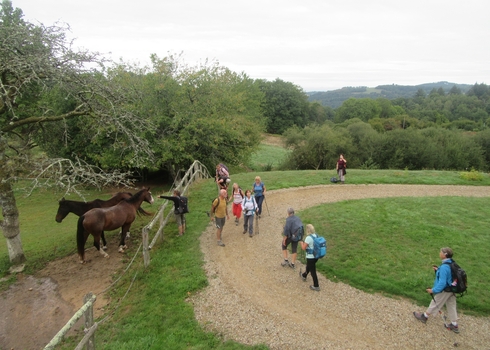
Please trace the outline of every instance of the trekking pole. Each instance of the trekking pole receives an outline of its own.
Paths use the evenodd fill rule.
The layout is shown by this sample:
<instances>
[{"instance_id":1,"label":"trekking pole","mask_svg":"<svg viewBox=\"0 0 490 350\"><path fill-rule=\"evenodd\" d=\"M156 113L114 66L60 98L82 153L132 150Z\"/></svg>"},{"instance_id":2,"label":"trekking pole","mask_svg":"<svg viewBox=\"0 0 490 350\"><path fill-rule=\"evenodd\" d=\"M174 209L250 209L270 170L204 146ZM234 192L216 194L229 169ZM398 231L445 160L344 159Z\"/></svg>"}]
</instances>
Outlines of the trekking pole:
<instances>
[{"instance_id":1,"label":"trekking pole","mask_svg":"<svg viewBox=\"0 0 490 350\"><path fill-rule=\"evenodd\" d=\"M265 195L264 198L264 202L265 202L268 213L269 217L270 215L270 214L266 199Z\"/></svg>"},{"instance_id":2,"label":"trekking pole","mask_svg":"<svg viewBox=\"0 0 490 350\"><path fill-rule=\"evenodd\" d=\"M259 218L257 214L255 213L256 229L256 233L258 236L259 232Z\"/></svg>"},{"instance_id":3,"label":"trekking pole","mask_svg":"<svg viewBox=\"0 0 490 350\"><path fill-rule=\"evenodd\" d=\"M443 321L445 327L447 328L448 326L446 322L446 316L444 315L443 314L441 309L439 309L439 314L440 314ZM433 293L430 293L431 296L436 306L437 309L437 302L435 300Z\"/></svg>"}]
</instances>

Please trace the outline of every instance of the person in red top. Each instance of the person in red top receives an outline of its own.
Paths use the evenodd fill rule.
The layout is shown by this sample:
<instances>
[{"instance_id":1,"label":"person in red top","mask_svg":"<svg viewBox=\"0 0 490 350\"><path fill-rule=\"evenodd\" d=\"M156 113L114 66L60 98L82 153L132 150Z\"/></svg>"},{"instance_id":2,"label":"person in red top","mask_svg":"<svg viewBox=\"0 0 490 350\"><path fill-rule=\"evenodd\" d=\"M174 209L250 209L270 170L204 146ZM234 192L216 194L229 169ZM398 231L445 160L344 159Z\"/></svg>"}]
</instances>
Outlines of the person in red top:
<instances>
[{"instance_id":1,"label":"person in red top","mask_svg":"<svg viewBox=\"0 0 490 350\"><path fill-rule=\"evenodd\" d=\"M346 165L347 162L344 157L343 154L340 154L339 159L336 164L336 170L338 175L339 181L343 184L345 183Z\"/></svg>"}]
</instances>

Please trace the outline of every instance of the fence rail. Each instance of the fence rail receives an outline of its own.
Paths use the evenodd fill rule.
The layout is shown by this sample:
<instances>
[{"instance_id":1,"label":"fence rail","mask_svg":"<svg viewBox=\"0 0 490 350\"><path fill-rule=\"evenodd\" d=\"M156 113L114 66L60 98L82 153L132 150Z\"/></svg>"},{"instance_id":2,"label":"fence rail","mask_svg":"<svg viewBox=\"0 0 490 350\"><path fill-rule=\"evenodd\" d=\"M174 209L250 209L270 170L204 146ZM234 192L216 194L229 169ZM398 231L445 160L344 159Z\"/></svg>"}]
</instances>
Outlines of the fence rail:
<instances>
[{"instance_id":1,"label":"fence rail","mask_svg":"<svg viewBox=\"0 0 490 350\"><path fill-rule=\"evenodd\" d=\"M163 239L163 232L164 228L174 213L171 209L164 218L164 212L168 205L173 205L173 202L166 201L160 208L151 221L142 230L143 253L145 268L149 265L150 261L149 252L160 237ZM203 164L196 160L189 168L180 181L171 191L175 189L180 191L181 195L185 195L190 185L197 180L211 177L207 169ZM158 228L150 244L148 244L150 232L158 222Z\"/></svg>"},{"instance_id":2,"label":"fence rail","mask_svg":"<svg viewBox=\"0 0 490 350\"><path fill-rule=\"evenodd\" d=\"M97 297L91 293L88 293L84 298L84 304L72 317L65 325L52 339L45 347L44 350L50 350L54 349L56 345L58 345L66 334L75 324L82 316L85 316L85 326L86 334L76 348L77 349L82 349L85 345L87 350L94 350L95 348L94 334L98 324L93 322L93 305Z\"/></svg>"},{"instance_id":3,"label":"fence rail","mask_svg":"<svg viewBox=\"0 0 490 350\"><path fill-rule=\"evenodd\" d=\"M52 350L60 343L66 334L82 316L85 316L85 335L74 350L82 350L85 346L87 350L95 350L95 332L98 326L97 322L93 323L93 305L97 297L89 292L84 298L84 304L46 346L43 350ZM169 204L173 205L173 202L166 201L160 208L153 218L150 223L143 228L142 236L143 240L143 254L145 267L149 266L150 260L149 255L149 251L155 244L161 234L163 240L163 230L173 213L173 209L164 217L165 210ZM171 191L175 189L179 190L183 196L186 193L190 185L197 180L210 177L209 173L206 167L198 161L194 161L180 181ZM156 223L160 223L158 229L150 245L148 243L150 230L154 227Z\"/></svg>"}]
</instances>

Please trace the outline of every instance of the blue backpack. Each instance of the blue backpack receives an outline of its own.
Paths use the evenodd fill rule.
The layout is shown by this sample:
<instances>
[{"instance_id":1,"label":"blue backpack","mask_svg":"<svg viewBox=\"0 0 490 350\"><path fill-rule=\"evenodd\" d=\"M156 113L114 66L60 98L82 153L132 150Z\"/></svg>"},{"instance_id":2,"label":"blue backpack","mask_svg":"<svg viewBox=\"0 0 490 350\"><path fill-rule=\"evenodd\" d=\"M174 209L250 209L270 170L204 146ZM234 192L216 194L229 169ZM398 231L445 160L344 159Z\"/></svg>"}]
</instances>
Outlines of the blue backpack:
<instances>
[{"instance_id":1,"label":"blue backpack","mask_svg":"<svg viewBox=\"0 0 490 350\"><path fill-rule=\"evenodd\" d=\"M308 254L313 254L315 259L319 259L324 257L326 255L327 251L327 244L325 238L314 233L310 236L313 238L313 249L308 248L307 250L306 250Z\"/></svg>"}]
</instances>

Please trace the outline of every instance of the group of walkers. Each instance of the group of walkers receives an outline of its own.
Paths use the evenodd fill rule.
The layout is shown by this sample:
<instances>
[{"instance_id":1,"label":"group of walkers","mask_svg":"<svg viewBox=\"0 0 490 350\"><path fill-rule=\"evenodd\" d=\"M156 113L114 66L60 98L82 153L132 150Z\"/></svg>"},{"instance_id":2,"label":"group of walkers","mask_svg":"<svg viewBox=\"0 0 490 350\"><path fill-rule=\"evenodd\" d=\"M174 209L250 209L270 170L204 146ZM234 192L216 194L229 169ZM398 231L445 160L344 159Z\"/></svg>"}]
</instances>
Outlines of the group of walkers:
<instances>
[{"instance_id":1,"label":"group of walkers","mask_svg":"<svg viewBox=\"0 0 490 350\"><path fill-rule=\"evenodd\" d=\"M260 177L256 176L251 189L242 190L237 183L232 184L231 196L228 196L228 186L230 182L229 171L222 163L216 167L216 180L219 190L219 196L213 201L209 219L215 223L217 244L222 247L226 246L222 240L222 231L226 221L230 219L227 203L232 202L232 213L235 218L235 225L238 226L243 213L243 234L248 233L251 238L254 234L254 217L260 218L262 214L262 206L265 199L266 188ZM430 316L441 312L442 306L446 306L450 323L444 322L444 327L459 334L456 297L450 288L454 282L450 265L453 261L453 250L447 247L441 249L439 253L441 264L433 267L435 274L433 286L425 291L431 295L432 300L425 312L413 312L414 317L423 323L427 322ZM303 224L300 218L295 215L294 209L290 207L287 211L286 223L283 230L281 246L283 258L281 266L295 269L298 245L306 252L306 271L299 270L299 277L306 282L309 274L314 282L309 288L314 291L321 291L316 270L316 264L318 260L313 254L314 239L312 235L316 234L314 226L310 224L306 224L306 235L304 239L294 239L298 231L303 229ZM180 192L176 189L172 196L160 196L160 198L172 200L175 205L176 220L179 228L179 235L182 236L185 232L185 216L178 213ZM336 168L341 183L345 183L346 166L347 162L341 153ZM291 245L291 255L288 254L288 245Z\"/></svg>"},{"instance_id":2,"label":"group of walkers","mask_svg":"<svg viewBox=\"0 0 490 350\"><path fill-rule=\"evenodd\" d=\"M238 226L243 212L243 234L248 233L251 238L254 236L254 218L260 219L262 212L262 208L265 198L266 188L260 177L256 176L251 190L249 189L243 191L237 183L233 183L230 197L228 194L229 173L227 169L224 169L221 163L216 168L216 180L219 190L219 195L212 203L210 214L210 220L215 222L216 230L217 245L224 247L225 245L222 240L222 230L225 223L229 218L227 203L232 202L232 213L235 218L235 225Z\"/></svg>"}]
</instances>

